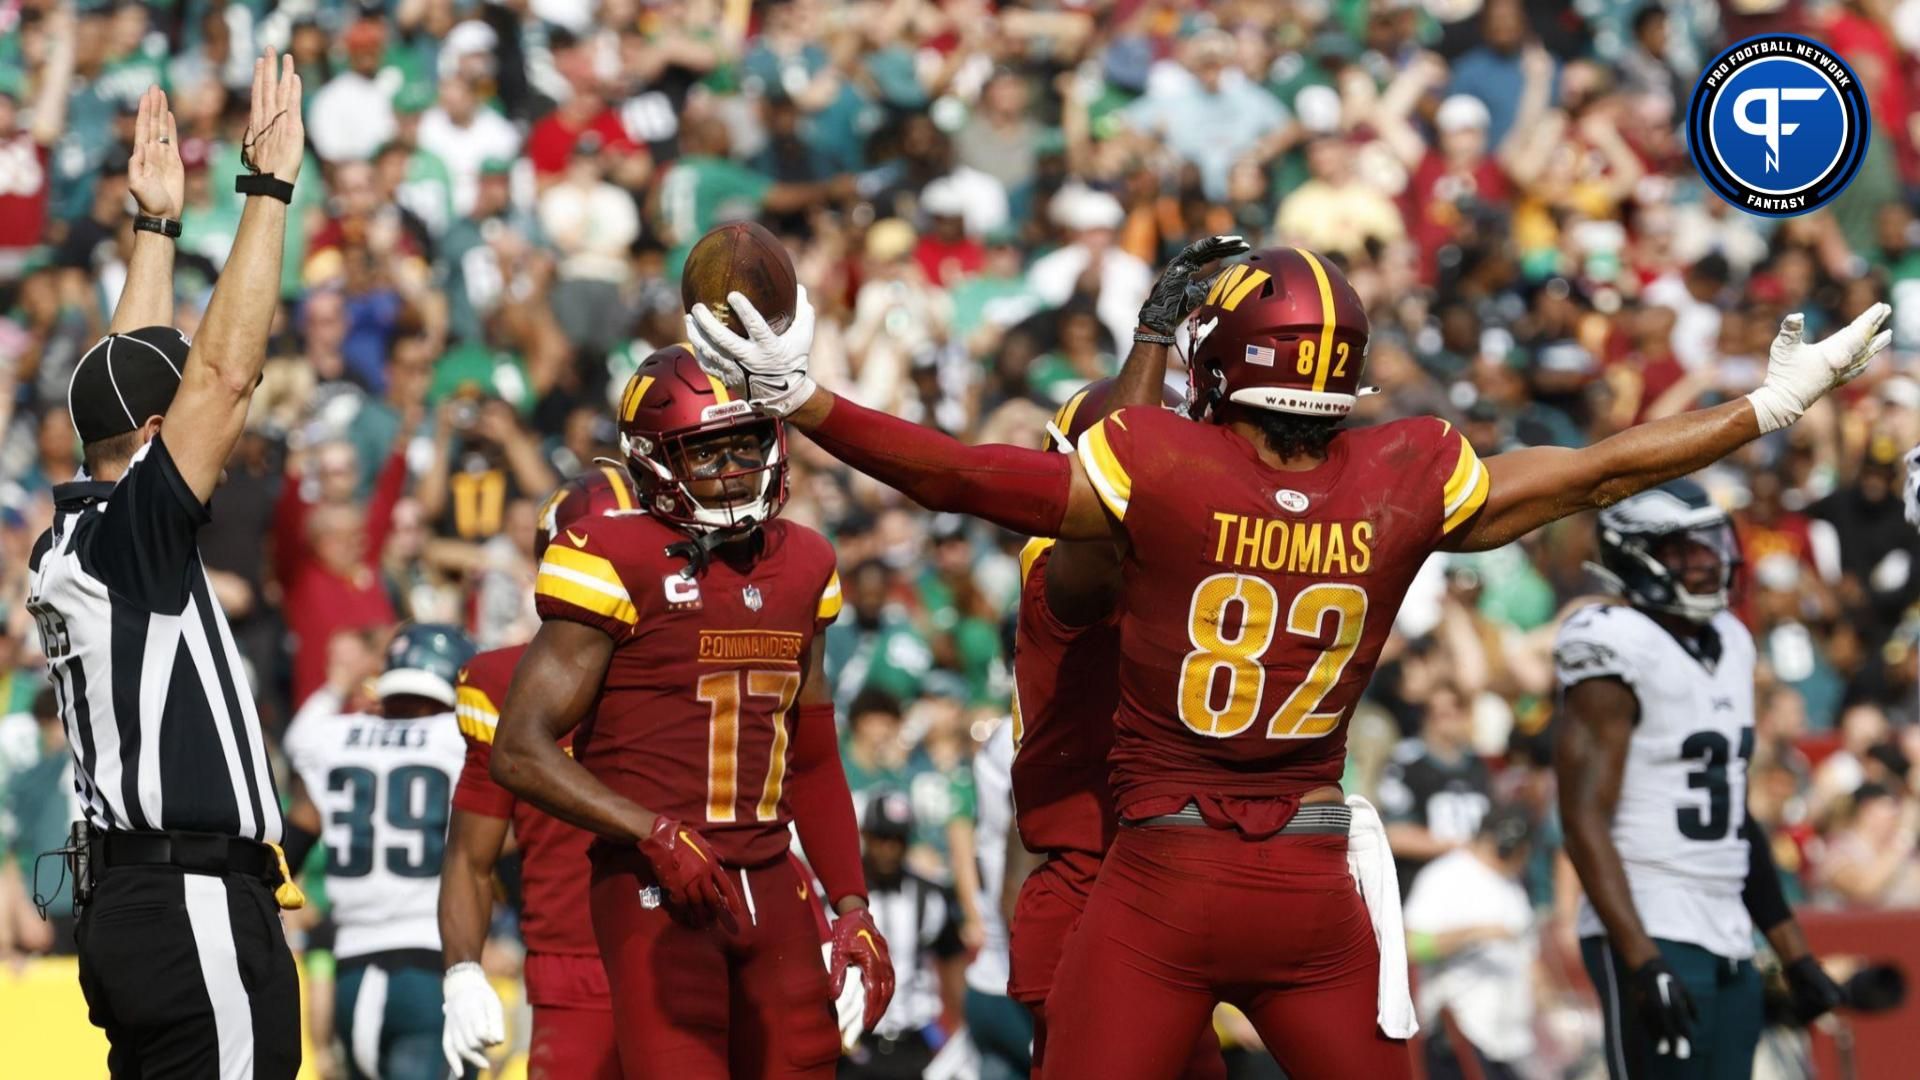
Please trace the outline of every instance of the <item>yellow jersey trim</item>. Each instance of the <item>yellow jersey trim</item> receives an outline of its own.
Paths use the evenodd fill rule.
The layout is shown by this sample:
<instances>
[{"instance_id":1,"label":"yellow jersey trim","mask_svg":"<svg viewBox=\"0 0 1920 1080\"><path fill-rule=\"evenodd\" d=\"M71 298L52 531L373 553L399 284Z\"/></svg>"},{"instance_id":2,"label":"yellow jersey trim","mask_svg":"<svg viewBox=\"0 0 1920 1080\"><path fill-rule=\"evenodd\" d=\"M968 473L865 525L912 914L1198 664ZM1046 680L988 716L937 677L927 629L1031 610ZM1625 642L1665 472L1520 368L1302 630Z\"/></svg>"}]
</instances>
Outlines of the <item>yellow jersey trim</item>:
<instances>
[{"instance_id":1,"label":"yellow jersey trim","mask_svg":"<svg viewBox=\"0 0 1920 1080\"><path fill-rule=\"evenodd\" d=\"M1443 534L1449 533L1474 514L1485 502L1490 490L1490 476L1485 466L1479 459L1466 439L1462 437L1460 441L1460 451L1453 471L1443 489Z\"/></svg>"},{"instance_id":2,"label":"yellow jersey trim","mask_svg":"<svg viewBox=\"0 0 1920 1080\"><path fill-rule=\"evenodd\" d=\"M462 683L456 689L456 716L461 733L476 741L488 744L493 742L499 714L497 708L486 693L477 687Z\"/></svg>"},{"instance_id":3,"label":"yellow jersey trim","mask_svg":"<svg viewBox=\"0 0 1920 1080\"><path fill-rule=\"evenodd\" d=\"M1077 453L1101 501L1116 518L1124 521L1131 494L1131 478L1111 447L1106 432L1107 419L1103 419L1082 435L1077 449Z\"/></svg>"},{"instance_id":4,"label":"yellow jersey trim","mask_svg":"<svg viewBox=\"0 0 1920 1080\"><path fill-rule=\"evenodd\" d=\"M819 598L816 617L820 620L831 620L836 618L842 609L843 601L841 583L836 570L831 575Z\"/></svg>"},{"instance_id":5,"label":"yellow jersey trim","mask_svg":"<svg viewBox=\"0 0 1920 1080\"><path fill-rule=\"evenodd\" d=\"M551 546L540 568L535 585L536 593L554 598L630 626L637 622L638 613L616 571L608 560L595 554L566 547Z\"/></svg>"}]
</instances>

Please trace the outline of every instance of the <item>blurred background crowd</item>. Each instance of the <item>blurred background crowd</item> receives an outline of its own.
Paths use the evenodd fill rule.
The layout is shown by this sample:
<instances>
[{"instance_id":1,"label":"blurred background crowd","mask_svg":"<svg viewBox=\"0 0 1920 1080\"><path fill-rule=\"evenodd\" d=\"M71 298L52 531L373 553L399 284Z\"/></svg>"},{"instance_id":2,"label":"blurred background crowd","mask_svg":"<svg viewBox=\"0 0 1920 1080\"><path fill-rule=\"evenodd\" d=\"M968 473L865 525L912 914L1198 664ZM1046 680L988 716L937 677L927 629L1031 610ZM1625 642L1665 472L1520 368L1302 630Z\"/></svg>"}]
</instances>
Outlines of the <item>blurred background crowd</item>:
<instances>
[{"instance_id":1,"label":"blurred background crowd","mask_svg":"<svg viewBox=\"0 0 1920 1080\"><path fill-rule=\"evenodd\" d=\"M715 223L752 217L784 237L819 316L813 371L835 391L971 440L1038 444L1046 415L1084 382L1114 372L1157 266L1191 238L1220 231L1315 248L1342 264L1373 318L1368 397L1353 423L1434 412L1460 425L1483 456L1521 445L1573 445L1756 387L1781 316L1799 310L1818 337L1882 298L1895 301L1894 362L1701 478L1736 515L1746 560L1737 602L1762 654L1751 798L1798 903L1849 908L1920 907L1920 538L1900 512L1906 451L1920 441L1920 123L1920 0L863 0L395 0L365 8L329 0L0 0L0 815L0 954L68 948L26 905L35 854L58 845L72 816L63 742L22 601L29 548L80 458L63 405L71 365L105 329L132 241L125 174L136 98L154 82L170 92L189 182L177 271L179 325L191 335L233 237L249 62L269 42L290 51L304 79L312 159L298 182L271 358L202 547L274 731L320 686L358 694L399 619L460 622L487 648L530 636L535 513L557 481L614 450L609 401L640 357L682 337L677 272L690 244ZM1575 518L1495 553L1435 559L1411 592L1351 738L1349 789L1375 794L1392 821L1412 929L1456 930L1449 947L1494 957L1500 1031L1470 1033L1553 1075L1595 1061L1598 1030L1571 947L1573 877L1557 850L1549 756L1556 723L1550 645L1557 619L1591 588L1592 521ZM954 1022L963 966L985 938L974 842L974 756L1008 712L1006 647L1021 538L918 509L796 440L792 516L834 538L850 603L826 641L856 802L894 794L880 828L905 833L910 871L953 892L950 922L923 935L927 981L895 1000L895 1029ZM1677 124L1695 76L1718 46L1765 28L1808 32L1848 58L1872 101L1874 138L1857 180L1829 210L1776 222L1733 211L1698 182ZM1419 869L1458 847L1485 850L1490 874L1421 889ZM1259 1072L1250 1029L1222 1016L1237 1068ZM499 970L512 967L510 913L500 923Z\"/></svg>"}]
</instances>

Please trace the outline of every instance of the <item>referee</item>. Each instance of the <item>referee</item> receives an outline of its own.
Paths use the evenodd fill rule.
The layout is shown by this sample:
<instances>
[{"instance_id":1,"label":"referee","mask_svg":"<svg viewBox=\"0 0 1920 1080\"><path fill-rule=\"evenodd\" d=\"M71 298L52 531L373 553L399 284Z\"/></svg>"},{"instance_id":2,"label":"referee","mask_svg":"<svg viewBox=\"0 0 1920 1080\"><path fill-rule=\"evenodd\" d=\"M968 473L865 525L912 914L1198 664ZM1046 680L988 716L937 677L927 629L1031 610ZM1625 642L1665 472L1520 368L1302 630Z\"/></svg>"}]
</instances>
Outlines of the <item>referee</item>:
<instances>
[{"instance_id":1,"label":"referee","mask_svg":"<svg viewBox=\"0 0 1920 1080\"><path fill-rule=\"evenodd\" d=\"M254 703L224 612L210 591L195 540L225 462L242 428L278 297L287 204L302 155L300 79L269 50L255 67L244 158L256 172L235 182L248 197L231 252L193 345L172 328L172 247L185 187L173 117L157 87L140 99L129 182L140 209L126 283L108 336L81 357L70 382L69 410L84 453L86 477L56 488L54 524L33 547L28 608L38 623L50 676L76 761L75 781L87 821L73 859L81 983L92 1022L107 1032L114 1077L293 1078L301 1057L297 976L275 905L300 903L277 851L284 824Z\"/></svg>"}]
</instances>

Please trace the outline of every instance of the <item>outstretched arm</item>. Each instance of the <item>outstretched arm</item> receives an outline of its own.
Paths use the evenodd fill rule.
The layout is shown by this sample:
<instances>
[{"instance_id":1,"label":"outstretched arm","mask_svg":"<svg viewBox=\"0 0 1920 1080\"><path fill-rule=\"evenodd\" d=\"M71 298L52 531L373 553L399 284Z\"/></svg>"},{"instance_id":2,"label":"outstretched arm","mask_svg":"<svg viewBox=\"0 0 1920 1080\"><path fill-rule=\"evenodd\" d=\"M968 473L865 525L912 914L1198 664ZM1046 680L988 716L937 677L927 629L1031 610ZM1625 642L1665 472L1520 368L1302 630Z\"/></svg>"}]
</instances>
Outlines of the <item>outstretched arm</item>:
<instances>
[{"instance_id":1,"label":"outstretched arm","mask_svg":"<svg viewBox=\"0 0 1920 1080\"><path fill-rule=\"evenodd\" d=\"M1848 326L1816 344L1802 341L1803 317L1789 314L1772 346L1765 384L1740 400L1640 425L1582 449L1536 447L1487 458L1490 492L1477 517L1450 537L1453 550L1474 551L1499 547L1543 525L1581 511L1602 508L1638 492L1709 465L1756 438L1789 425L1822 396L1860 374L1890 340L1890 332L1879 331L1892 310L1884 304L1875 304Z\"/></svg>"},{"instance_id":2,"label":"outstretched arm","mask_svg":"<svg viewBox=\"0 0 1920 1080\"><path fill-rule=\"evenodd\" d=\"M841 399L817 387L806 371L815 320L803 287L797 293L793 324L777 335L742 294L729 294L728 303L747 330L747 338L731 332L702 304L696 304L687 321L689 337L703 364L731 383L747 382L755 405L787 420L840 460L898 490L929 509L970 514L1024 534L1088 540L1112 540L1124 535L1120 524L1110 519L1078 461L1055 454L1006 446L967 446L933 431ZM1216 236L1191 244L1168 266L1143 307L1135 341L1159 348L1131 353L1123 381L1124 403L1157 401L1172 329L1192 306L1192 278L1217 259L1246 251L1246 245L1238 236Z\"/></svg>"},{"instance_id":3,"label":"outstretched arm","mask_svg":"<svg viewBox=\"0 0 1920 1080\"><path fill-rule=\"evenodd\" d=\"M930 510L970 514L1019 533L1073 539L1115 539L1121 527L1109 518L1076 456L1003 445L969 446L934 430L862 406L815 387L811 397L787 418L835 458L894 488Z\"/></svg>"},{"instance_id":4,"label":"outstretched arm","mask_svg":"<svg viewBox=\"0 0 1920 1080\"><path fill-rule=\"evenodd\" d=\"M1640 491L1707 466L1761 435L1753 408L1743 399L1639 425L1584 448L1532 447L1484 458L1491 487L1484 505L1472 522L1449 537L1451 550L1478 551L1501 547L1544 525L1582 511L1603 508Z\"/></svg>"},{"instance_id":5,"label":"outstretched arm","mask_svg":"<svg viewBox=\"0 0 1920 1080\"><path fill-rule=\"evenodd\" d=\"M272 316L278 302L288 205L267 194L247 197L236 238L187 359L180 387L165 417L168 447L182 476L201 501L209 499L244 422L248 404L261 373ZM291 184L299 171L305 142L301 115L301 81L290 56L278 59L271 47L255 64L250 118L246 136L249 159L263 172Z\"/></svg>"}]
</instances>

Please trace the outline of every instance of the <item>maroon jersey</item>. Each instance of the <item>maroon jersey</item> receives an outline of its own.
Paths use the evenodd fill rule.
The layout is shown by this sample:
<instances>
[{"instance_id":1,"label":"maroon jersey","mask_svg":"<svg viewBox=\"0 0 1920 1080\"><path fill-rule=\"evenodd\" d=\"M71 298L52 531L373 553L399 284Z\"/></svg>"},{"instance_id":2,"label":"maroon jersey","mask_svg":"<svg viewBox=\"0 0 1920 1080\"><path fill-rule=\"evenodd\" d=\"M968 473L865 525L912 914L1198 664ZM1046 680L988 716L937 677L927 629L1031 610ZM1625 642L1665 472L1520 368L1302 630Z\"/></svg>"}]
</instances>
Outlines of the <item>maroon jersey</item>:
<instances>
[{"instance_id":1,"label":"maroon jersey","mask_svg":"<svg viewBox=\"0 0 1920 1080\"><path fill-rule=\"evenodd\" d=\"M687 577L688 558L667 551L687 536L643 513L616 511L567 527L549 546L535 583L536 608L543 619L569 619L602 629L616 640L601 696L575 738L575 757L604 784L647 809L696 825L729 865L758 866L788 850L790 813L784 798L790 719L815 635L841 608L840 586L829 541L806 527L776 519L761 528L756 546L740 557L721 549L698 576Z\"/></svg>"},{"instance_id":2,"label":"maroon jersey","mask_svg":"<svg viewBox=\"0 0 1920 1080\"><path fill-rule=\"evenodd\" d=\"M0 250L31 248L39 243L44 232L50 188L48 149L36 141L30 132L21 129L10 136L0 137Z\"/></svg>"},{"instance_id":3,"label":"maroon jersey","mask_svg":"<svg viewBox=\"0 0 1920 1080\"><path fill-rule=\"evenodd\" d=\"M1208 818L1261 836L1285 824L1302 793L1341 780L1348 716L1369 680L1407 587L1424 560L1485 502L1488 474L1465 439L1440 419L1425 417L1341 432L1321 465L1299 472L1265 466L1252 445L1223 426L1197 424L1159 408L1129 408L1107 417L1081 437L1077 452L1093 486L1131 541L1123 564L1122 641L1112 780L1121 817L1135 819L1176 811L1192 800Z\"/></svg>"},{"instance_id":4,"label":"maroon jersey","mask_svg":"<svg viewBox=\"0 0 1920 1080\"><path fill-rule=\"evenodd\" d=\"M468 755L452 801L456 809L510 821L521 854L524 901L522 932L527 949L533 952L592 955L598 952L587 911L590 879L586 853L593 834L548 816L497 785L489 776L489 763L500 703L504 703L512 675L527 646L522 645L478 653L460 672L456 688L458 723L468 745ZM572 733L560 739L562 747L571 747Z\"/></svg>"},{"instance_id":5,"label":"maroon jersey","mask_svg":"<svg viewBox=\"0 0 1920 1080\"><path fill-rule=\"evenodd\" d=\"M1013 717L1016 754L1011 771L1019 836L1030 851L1051 853L1073 851L1102 855L1112 842L1115 825L1113 802L1108 780L1108 756L1113 744L1114 716L1119 698L1120 629L1117 615L1087 627L1066 627L1047 608L1044 577L1054 541L1036 538L1022 552L1022 589L1016 634Z\"/></svg>"}]
</instances>

